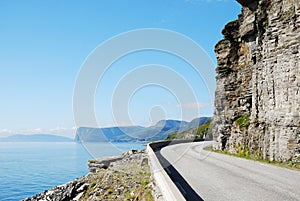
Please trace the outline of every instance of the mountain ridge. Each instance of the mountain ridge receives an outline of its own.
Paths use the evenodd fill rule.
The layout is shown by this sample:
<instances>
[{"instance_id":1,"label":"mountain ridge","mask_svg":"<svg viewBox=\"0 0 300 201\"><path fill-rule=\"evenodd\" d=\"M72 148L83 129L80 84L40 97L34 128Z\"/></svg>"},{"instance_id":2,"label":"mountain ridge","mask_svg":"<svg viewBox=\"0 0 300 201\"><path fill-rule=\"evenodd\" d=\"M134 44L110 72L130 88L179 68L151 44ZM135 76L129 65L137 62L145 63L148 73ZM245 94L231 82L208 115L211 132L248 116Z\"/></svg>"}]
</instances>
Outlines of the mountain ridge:
<instances>
[{"instance_id":1,"label":"mountain ridge","mask_svg":"<svg viewBox=\"0 0 300 201\"><path fill-rule=\"evenodd\" d=\"M71 138L70 138L62 136L50 134L15 134L9 136L0 138L0 142L70 142L75 141Z\"/></svg>"},{"instance_id":2,"label":"mountain ridge","mask_svg":"<svg viewBox=\"0 0 300 201\"><path fill-rule=\"evenodd\" d=\"M147 142L166 139L170 134L179 131L184 131L194 127L200 126L196 124L202 124L210 120L212 117L201 117L192 120L191 122L182 121L178 120L170 120L172 119L162 120L158 121L155 125L147 127L136 126L122 127L95 128L87 127L81 127L77 129L75 137L75 142L105 142L109 141L116 142L122 142L143 141Z\"/></svg>"}]
</instances>

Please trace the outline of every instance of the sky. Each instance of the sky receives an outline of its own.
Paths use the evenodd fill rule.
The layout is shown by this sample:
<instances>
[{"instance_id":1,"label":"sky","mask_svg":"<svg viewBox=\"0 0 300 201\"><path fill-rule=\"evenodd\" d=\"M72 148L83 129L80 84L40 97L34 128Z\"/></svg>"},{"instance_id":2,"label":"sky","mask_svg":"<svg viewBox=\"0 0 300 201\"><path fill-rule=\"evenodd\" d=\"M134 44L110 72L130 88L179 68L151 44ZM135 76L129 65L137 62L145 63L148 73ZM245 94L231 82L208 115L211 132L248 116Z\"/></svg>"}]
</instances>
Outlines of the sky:
<instances>
[{"instance_id":1,"label":"sky","mask_svg":"<svg viewBox=\"0 0 300 201\"><path fill-rule=\"evenodd\" d=\"M80 126L74 122L73 105L73 94L77 79L80 74L82 66L92 52L107 40L123 33L139 29L154 28L168 30L184 35L197 43L208 55L216 67L216 61L213 49L216 43L222 39L221 31L227 22L236 19L242 7L234 0L104 0L67 0L63 1L55 0L48 1L30 0L26 1L6 0L0 0L0 7L0 109L0 137L18 133L49 133L73 137L75 129ZM203 81L192 68L189 64L176 56L163 52L151 50L147 50L129 54L114 62L99 81L94 96L94 108L99 127L138 125L149 126L161 119L181 119L189 121L198 116L213 116L212 100ZM124 109L114 105L113 97L116 89L125 78L140 67L151 64L159 65L171 71L164 76L174 75L181 76L192 90L198 101L190 102L178 102L178 97L174 92L156 83L138 88L128 97L126 111L130 117L130 121L118 117L120 111ZM181 113L183 108L191 111L196 109L200 111L183 117ZM137 81L145 78L136 76ZM119 118L118 122L113 118Z\"/></svg>"}]
</instances>

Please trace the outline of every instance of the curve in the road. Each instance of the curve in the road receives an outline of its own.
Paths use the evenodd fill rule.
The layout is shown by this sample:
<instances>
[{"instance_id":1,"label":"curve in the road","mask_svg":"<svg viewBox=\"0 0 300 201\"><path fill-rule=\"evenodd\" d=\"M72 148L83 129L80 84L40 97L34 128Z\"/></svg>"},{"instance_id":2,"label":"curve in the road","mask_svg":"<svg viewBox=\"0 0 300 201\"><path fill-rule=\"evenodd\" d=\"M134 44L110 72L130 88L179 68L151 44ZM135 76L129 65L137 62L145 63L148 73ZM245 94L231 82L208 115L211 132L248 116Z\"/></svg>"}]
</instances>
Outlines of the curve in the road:
<instances>
[{"instance_id":1,"label":"curve in the road","mask_svg":"<svg viewBox=\"0 0 300 201\"><path fill-rule=\"evenodd\" d=\"M243 200L274 201L278 200L283 201L293 201L300 200L300 171L297 171L266 164L222 154L206 151L202 149L204 141L203 142L189 143L167 146L161 149L159 153L175 170L187 183L194 192L200 196L193 200L223 200L238 201Z\"/></svg>"},{"instance_id":2,"label":"curve in the road","mask_svg":"<svg viewBox=\"0 0 300 201\"><path fill-rule=\"evenodd\" d=\"M168 160L163 157L160 151L161 150L156 150L155 153L156 156L164 169L170 178L174 183L187 201L203 201L203 200L194 190L188 183L174 167L170 164Z\"/></svg>"}]
</instances>

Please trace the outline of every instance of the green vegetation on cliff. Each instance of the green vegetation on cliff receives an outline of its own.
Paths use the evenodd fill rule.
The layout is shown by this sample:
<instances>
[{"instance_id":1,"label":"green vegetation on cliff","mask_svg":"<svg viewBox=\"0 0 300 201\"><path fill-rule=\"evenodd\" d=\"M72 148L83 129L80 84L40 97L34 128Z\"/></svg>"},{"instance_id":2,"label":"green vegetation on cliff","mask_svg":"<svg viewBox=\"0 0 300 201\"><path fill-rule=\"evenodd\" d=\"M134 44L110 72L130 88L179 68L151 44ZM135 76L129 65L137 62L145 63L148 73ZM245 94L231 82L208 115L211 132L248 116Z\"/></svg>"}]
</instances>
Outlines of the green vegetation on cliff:
<instances>
[{"instance_id":1,"label":"green vegetation on cliff","mask_svg":"<svg viewBox=\"0 0 300 201\"><path fill-rule=\"evenodd\" d=\"M175 132L168 136L167 140L184 139L188 140L192 139L199 140L203 140L211 136L211 130L210 128L211 120L210 120L198 127L190 129L186 131L179 132Z\"/></svg>"},{"instance_id":2,"label":"green vegetation on cliff","mask_svg":"<svg viewBox=\"0 0 300 201\"><path fill-rule=\"evenodd\" d=\"M87 176L89 178L90 184L87 190L80 200L83 201L100 199L98 200L138 200L153 201L154 199L152 195L152 189L149 184L150 184L150 170L148 165L143 165L138 161L130 161L125 164L112 167L108 169L100 169L95 173L91 174Z\"/></svg>"},{"instance_id":3,"label":"green vegetation on cliff","mask_svg":"<svg viewBox=\"0 0 300 201\"><path fill-rule=\"evenodd\" d=\"M247 159L256 161L268 164L275 165L281 167L287 168L295 170L300 170L300 162L295 162L291 160L285 161L272 161L261 158L263 157L258 157L254 154L250 154L249 149L250 148L244 148L246 149L240 148L238 153L233 153L226 151L216 150L211 148L213 147L209 146L203 149L205 149L205 150L228 155Z\"/></svg>"},{"instance_id":4,"label":"green vegetation on cliff","mask_svg":"<svg viewBox=\"0 0 300 201\"><path fill-rule=\"evenodd\" d=\"M250 114L245 114L241 116L236 120L236 122L239 126L241 128L248 128L250 124L249 115Z\"/></svg>"}]
</instances>

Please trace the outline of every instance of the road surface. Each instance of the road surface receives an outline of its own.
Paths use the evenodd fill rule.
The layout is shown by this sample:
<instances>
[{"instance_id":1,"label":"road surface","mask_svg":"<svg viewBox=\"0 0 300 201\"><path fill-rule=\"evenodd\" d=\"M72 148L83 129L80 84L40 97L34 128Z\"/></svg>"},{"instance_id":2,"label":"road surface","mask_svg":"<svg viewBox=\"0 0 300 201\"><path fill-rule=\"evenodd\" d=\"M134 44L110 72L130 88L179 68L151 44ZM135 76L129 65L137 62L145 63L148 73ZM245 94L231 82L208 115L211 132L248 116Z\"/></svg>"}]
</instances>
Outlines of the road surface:
<instances>
[{"instance_id":1,"label":"road surface","mask_svg":"<svg viewBox=\"0 0 300 201\"><path fill-rule=\"evenodd\" d=\"M196 142L192 143L187 143L168 146L161 149L160 153L173 167L166 170L170 172L172 168L182 176L182 180L190 186L193 192L195 192L200 196L197 198L190 198L186 200L206 200L204 201L217 200L243 201L252 200L271 201L278 200L283 201L300 200L300 171L291 170L249 160L203 150L204 142Z\"/></svg>"}]
</instances>

